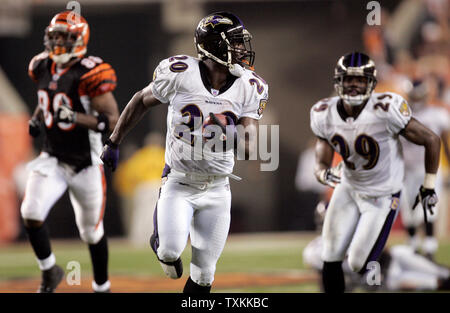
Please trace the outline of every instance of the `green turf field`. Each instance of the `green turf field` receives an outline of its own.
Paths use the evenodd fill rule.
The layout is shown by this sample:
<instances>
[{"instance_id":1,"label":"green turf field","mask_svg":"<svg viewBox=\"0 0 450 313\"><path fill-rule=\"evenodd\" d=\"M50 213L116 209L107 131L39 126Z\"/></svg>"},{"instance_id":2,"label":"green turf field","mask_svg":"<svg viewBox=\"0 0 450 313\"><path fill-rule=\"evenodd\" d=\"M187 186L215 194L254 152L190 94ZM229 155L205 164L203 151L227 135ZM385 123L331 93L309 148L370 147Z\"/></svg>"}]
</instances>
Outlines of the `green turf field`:
<instances>
[{"instance_id":1,"label":"green turf field","mask_svg":"<svg viewBox=\"0 0 450 313\"><path fill-rule=\"evenodd\" d=\"M223 253L217 265L217 273L253 273L266 274L289 273L298 274L312 272L302 263L302 251L308 242L316 236L312 233L269 233L265 234L243 235L231 235ZM155 256L149 247L133 247L125 239L110 239L109 244L110 255L109 260L111 275L127 275L144 278L149 277L165 277ZM30 246L27 242L19 242L6 246L0 247L0 280L6 280L35 277L41 277ZM91 266L88 250L85 244L80 241L74 240L67 241L53 240L52 247L57 259L57 263L63 266L71 261L79 261L84 276L91 275ZM307 283L270 286L261 286L220 289L214 289L213 292L315 292L319 291L317 283ZM439 250L436 256L436 261L450 266L450 240L441 240ZM189 270L190 251L189 244L182 257L185 268L185 278ZM388 244L403 243L404 237L393 233Z\"/></svg>"}]
</instances>

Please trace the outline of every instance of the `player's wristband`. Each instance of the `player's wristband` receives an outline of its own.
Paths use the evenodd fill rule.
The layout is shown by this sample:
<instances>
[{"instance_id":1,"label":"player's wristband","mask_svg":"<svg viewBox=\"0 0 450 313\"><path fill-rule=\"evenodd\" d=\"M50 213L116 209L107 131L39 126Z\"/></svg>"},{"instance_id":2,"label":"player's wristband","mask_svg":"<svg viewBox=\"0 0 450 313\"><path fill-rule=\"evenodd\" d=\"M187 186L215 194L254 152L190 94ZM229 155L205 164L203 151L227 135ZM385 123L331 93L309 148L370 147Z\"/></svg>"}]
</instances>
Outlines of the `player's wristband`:
<instances>
[{"instance_id":1,"label":"player's wristband","mask_svg":"<svg viewBox=\"0 0 450 313\"><path fill-rule=\"evenodd\" d=\"M97 131L101 133L106 134L109 132L109 120L107 116L105 114L101 113L97 116Z\"/></svg>"},{"instance_id":2,"label":"player's wristband","mask_svg":"<svg viewBox=\"0 0 450 313\"><path fill-rule=\"evenodd\" d=\"M423 186L426 189L435 189L435 186L436 174L426 173L425 176Z\"/></svg>"},{"instance_id":3,"label":"player's wristband","mask_svg":"<svg viewBox=\"0 0 450 313\"><path fill-rule=\"evenodd\" d=\"M105 143L107 145L114 149L117 149L119 145L113 142L108 138Z\"/></svg>"}]
</instances>

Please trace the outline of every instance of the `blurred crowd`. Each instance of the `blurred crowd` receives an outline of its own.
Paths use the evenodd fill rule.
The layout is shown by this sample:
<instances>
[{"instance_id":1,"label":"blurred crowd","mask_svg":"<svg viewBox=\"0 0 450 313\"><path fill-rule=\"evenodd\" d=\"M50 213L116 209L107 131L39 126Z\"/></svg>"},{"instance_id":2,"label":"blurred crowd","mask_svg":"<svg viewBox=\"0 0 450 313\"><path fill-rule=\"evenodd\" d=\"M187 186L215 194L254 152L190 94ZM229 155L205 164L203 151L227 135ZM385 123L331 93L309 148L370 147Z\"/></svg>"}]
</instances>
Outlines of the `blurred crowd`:
<instances>
[{"instance_id":1,"label":"blurred crowd","mask_svg":"<svg viewBox=\"0 0 450 313\"><path fill-rule=\"evenodd\" d=\"M433 0L411 1L407 0L402 2L397 10L391 13L386 10L382 10L381 25L365 25L362 35L366 53L374 59L378 70L378 83L376 91L381 92L389 90L400 94L406 98L413 87L413 81L425 81L428 88L428 105L450 108L450 30L449 26L450 10L450 0ZM407 16L396 12L410 12Z\"/></svg>"}]
</instances>

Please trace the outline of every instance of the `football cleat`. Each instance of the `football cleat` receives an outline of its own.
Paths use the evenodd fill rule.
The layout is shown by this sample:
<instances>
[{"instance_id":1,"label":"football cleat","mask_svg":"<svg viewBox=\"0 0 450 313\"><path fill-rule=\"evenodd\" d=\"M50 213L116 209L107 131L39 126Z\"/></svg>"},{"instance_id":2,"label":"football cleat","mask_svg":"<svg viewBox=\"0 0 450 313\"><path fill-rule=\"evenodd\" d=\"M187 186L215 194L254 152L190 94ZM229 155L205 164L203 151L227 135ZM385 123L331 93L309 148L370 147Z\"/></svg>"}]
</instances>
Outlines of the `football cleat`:
<instances>
[{"instance_id":1,"label":"football cleat","mask_svg":"<svg viewBox=\"0 0 450 313\"><path fill-rule=\"evenodd\" d=\"M158 255L157 254L157 247L156 238L154 234L152 234L150 238L150 245L152 249L156 255L158 260L160 263L163 270L166 275L167 276L172 279L178 279L182 276L183 272L183 266L181 258L179 258L176 260L172 262L165 262L159 259Z\"/></svg>"},{"instance_id":2,"label":"football cleat","mask_svg":"<svg viewBox=\"0 0 450 313\"><path fill-rule=\"evenodd\" d=\"M42 281L40 286L37 292L40 293L53 293L56 288L64 277L64 271L60 266L56 265L53 266L53 267L48 270L42 271Z\"/></svg>"}]
</instances>

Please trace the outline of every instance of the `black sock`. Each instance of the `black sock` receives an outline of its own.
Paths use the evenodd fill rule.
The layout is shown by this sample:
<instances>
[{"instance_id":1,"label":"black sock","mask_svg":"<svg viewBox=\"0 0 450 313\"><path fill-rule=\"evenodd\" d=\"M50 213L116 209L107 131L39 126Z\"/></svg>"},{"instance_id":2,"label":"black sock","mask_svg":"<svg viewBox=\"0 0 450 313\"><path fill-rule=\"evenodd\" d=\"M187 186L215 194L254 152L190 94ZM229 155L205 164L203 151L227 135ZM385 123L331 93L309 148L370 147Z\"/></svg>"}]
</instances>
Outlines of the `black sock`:
<instances>
[{"instance_id":1,"label":"black sock","mask_svg":"<svg viewBox=\"0 0 450 313\"><path fill-rule=\"evenodd\" d=\"M429 222L428 221L425 225L425 232L426 236L431 237L433 237L434 233L434 224Z\"/></svg>"},{"instance_id":2,"label":"black sock","mask_svg":"<svg viewBox=\"0 0 450 313\"><path fill-rule=\"evenodd\" d=\"M345 289L345 284L344 275L342 267L342 261L335 262L324 262L323 267L322 276L322 280L325 293L344 293Z\"/></svg>"},{"instance_id":3,"label":"black sock","mask_svg":"<svg viewBox=\"0 0 450 313\"><path fill-rule=\"evenodd\" d=\"M108 248L106 236L104 235L100 241L96 244L89 244L89 249L93 268L94 278L97 285L101 285L105 283L108 279Z\"/></svg>"},{"instance_id":4,"label":"black sock","mask_svg":"<svg viewBox=\"0 0 450 313\"><path fill-rule=\"evenodd\" d=\"M212 286L202 286L197 284L189 277L184 287L183 292L184 293L210 293L211 287Z\"/></svg>"},{"instance_id":5,"label":"black sock","mask_svg":"<svg viewBox=\"0 0 450 313\"><path fill-rule=\"evenodd\" d=\"M414 237L416 233L416 228L414 227L409 227L408 226L407 231L410 237Z\"/></svg>"},{"instance_id":6,"label":"black sock","mask_svg":"<svg viewBox=\"0 0 450 313\"><path fill-rule=\"evenodd\" d=\"M49 235L48 230L45 224L41 225L43 226L30 228L28 227L24 227L28 235L29 240L36 256L39 260L43 260L47 258L51 255L51 248L50 239Z\"/></svg>"},{"instance_id":7,"label":"black sock","mask_svg":"<svg viewBox=\"0 0 450 313\"><path fill-rule=\"evenodd\" d=\"M447 277L449 278L443 279L438 280L438 286L437 290L448 290L446 291L450 290L450 277Z\"/></svg>"}]
</instances>

